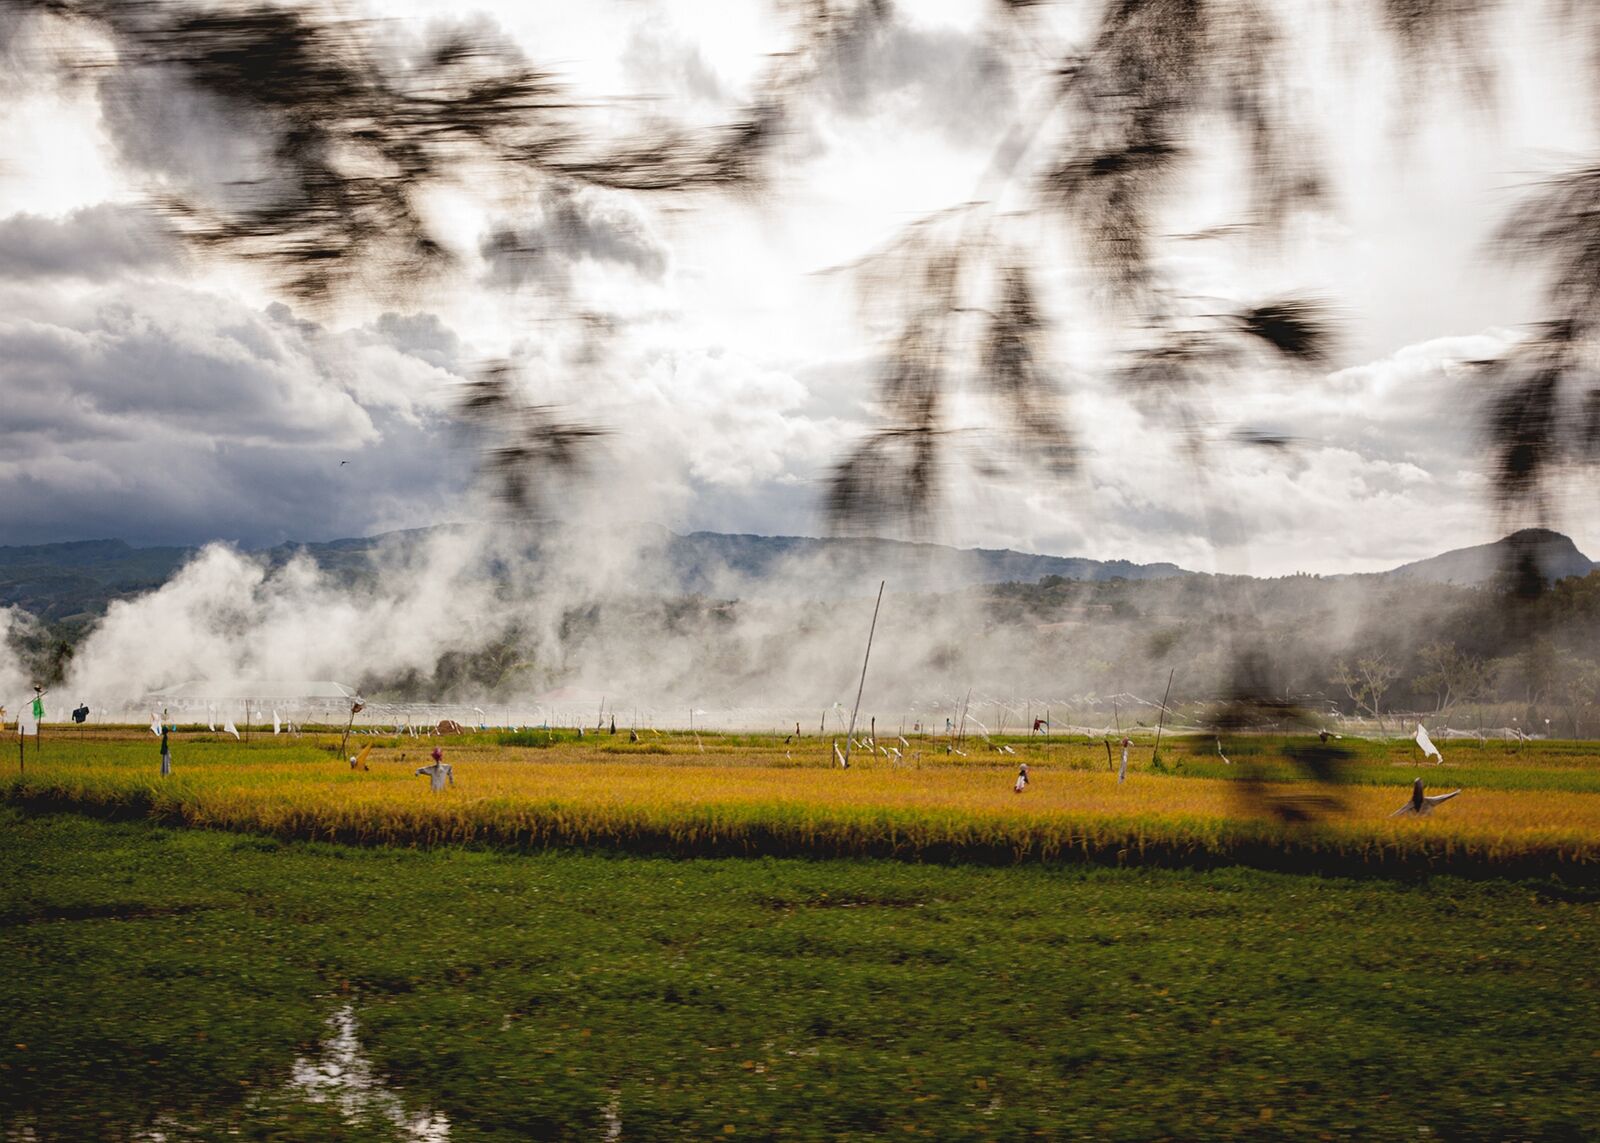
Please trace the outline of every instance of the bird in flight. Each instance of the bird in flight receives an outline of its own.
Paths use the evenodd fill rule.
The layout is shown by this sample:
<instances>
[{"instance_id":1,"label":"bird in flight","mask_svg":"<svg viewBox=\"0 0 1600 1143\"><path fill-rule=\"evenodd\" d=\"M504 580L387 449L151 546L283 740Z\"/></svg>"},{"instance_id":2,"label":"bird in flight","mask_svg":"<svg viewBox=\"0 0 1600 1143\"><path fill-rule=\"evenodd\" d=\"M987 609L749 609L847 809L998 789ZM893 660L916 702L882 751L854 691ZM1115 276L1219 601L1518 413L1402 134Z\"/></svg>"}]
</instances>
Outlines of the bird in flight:
<instances>
[{"instance_id":1,"label":"bird in flight","mask_svg":"<svg viewBox=\"0 0 1600 1143\"><path fill-rule=\"evenodd\" d=\"M340 460L340 467L347 465L350 462L347 460Z\"/></svg>"},{"instance_id":2,"label":"bird in flight","mask_svg":"<svg viewBox=\"0 0 1600 1143\"><path fill-rule=\"evenodd\" d=\"M1425 815L1431 813L1435 806L1459 795L1462 790L1458 789L1445 794L1426 797L1423 792L1424 787L1422 778L1418 777L1414 781L1410 800L1389 816L1416 815Z\"/></svg>"}]
</instances>

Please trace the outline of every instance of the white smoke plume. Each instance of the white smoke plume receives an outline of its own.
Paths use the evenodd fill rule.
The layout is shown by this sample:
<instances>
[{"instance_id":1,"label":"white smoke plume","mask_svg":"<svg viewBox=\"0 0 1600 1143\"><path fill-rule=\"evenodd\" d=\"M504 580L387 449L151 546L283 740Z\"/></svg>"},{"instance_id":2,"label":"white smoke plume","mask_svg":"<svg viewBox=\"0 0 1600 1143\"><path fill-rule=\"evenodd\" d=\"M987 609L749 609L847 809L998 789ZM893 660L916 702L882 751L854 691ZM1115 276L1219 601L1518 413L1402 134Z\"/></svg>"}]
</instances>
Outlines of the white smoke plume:
<instances>
[{"instance_id":1,"label":"white smoke plume","mask_svg":"<svg viewBox=\"0 0 1600 1143\"><path fill-rule=\"evenodd\" d=\"M0 705L4 705L8 721L14 719L23 702L31 700L33 680L20 652L19 641L37 628L37 622L31 615L14 607L0 608Z\"/></svg>"},{"instance_id":2,"label":"white smoke plume","mask_svg":"<svg viewBox=\"0 0 1600 1143\"><path fill-rule=\"evenodd\" d=\"M888 562L867 573L855 565L843 571L827 556L800 557L755 583L733 568L705 569L713 596L679 596L656 533L552 528L535 535L520 527L475 524L397 536L354 574L322 569L304 553L274 569L261 557L219 544L206 547L162 588L141 597L116 602L74 655L66 688L106 706L136 702L146 694L194 681L236 684L262 680L332 680L363 687L410 676L426 693L444 656L475 654L499 641L515 662L491 685L455 682L453 701L492 701L532 714L538 694L556 687L609 696L608 707L627 723L637 708L666 725L686 722L688 706L785 712L783 718L813 726L821 711L853 689L871 610L869 574L894 574ZM900 703L968 685L967 670L992 671L1007 652L976 639L982 621L961 596L890 596L885 603L869 692Z\"/></svg>"}]
</instances>

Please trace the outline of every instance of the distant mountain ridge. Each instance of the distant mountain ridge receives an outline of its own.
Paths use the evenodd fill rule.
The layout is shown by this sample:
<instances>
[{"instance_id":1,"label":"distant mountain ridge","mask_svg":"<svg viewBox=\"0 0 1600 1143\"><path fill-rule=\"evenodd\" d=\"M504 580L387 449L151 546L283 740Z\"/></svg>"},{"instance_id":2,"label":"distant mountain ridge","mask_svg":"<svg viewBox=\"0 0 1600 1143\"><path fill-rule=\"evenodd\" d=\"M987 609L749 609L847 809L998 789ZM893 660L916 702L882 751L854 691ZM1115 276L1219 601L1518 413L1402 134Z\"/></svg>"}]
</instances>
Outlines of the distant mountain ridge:
<instances>
[{"instance_id":1,"label":"distant mountain ridge","mask_svg":"<svg viewBox=\"0 0 1600 1143\"><path fill-rule=\"evenodd\" d=\"M1384 574L1392 577L1468 586L1483 584L1503 574L1527 576L1537 575L1549 584L1571 576L1585 576L1600 567L1580 551L1569 537L1547 529L1533 528L1521 530L1494 542L1448 551L1436 556L1402 565Z\"/></svg>"},{"instance_id":2,"label":"distant mountain ridge","mask_svg":"<svg viewBox=\"0 0 1600 1143\"><path fill-rule=\"evenodd\" d=\"M698 532L682 535L653 527L641 537L644 547L658 558L663 574L648 589L673 594L722 595L771 591L849 594L870 578L890 577L895 591L933 593L1003 582L1036 582L1048 576L1086 580L1161 578L1189 574L1171 563L1143 564L1023 553L1007 549L957 549L940 545L876 539L835 539ZM104 612L109 603L159 588L201 549L197 547L134 547L121 540L107 539L25 546L0 546L0 606L14 605L50 621L85 622ZM353 581L371 573L377 550L418 543L450 525L443 526L321 542L288 542L253 553L275 568L303 554L327 572Z\"/></svg>"},{"instance_id":3,"label":"distant mountain ridge","mask_svg":"<svg viewBox=\"0 0 1600 1143\"><path fill-rule=\"evenodd\" d=\"M1106 561L1025 553L1007 549L958 549L936 544L865 538L818 538L701 532L680 535L669 533L661 547L670 575L684 593L715 595L731 584L758 585L781 581L785 576L805 578L808 569L824 565L836 583L856 585L871 578L890 577L894 591L931 593L1004 582L1037 582L1051 575L1066 579L1098 581L1119 578L1137 580L1187 575L1187 571L1171 563L1140 564L1122 560Z\"/></svg>"},{"instance_id":4,"label":"distant mountain ridge","mask_svg":"<svg viewBox=\"0 0 1600 1143\"><path fill-rule=\"evenodd\" d=\"M28 546L0 546L0 606L15 605L45 620L63 620L100 614L113 599L134 597L162 586L198 549L183 547L135 548L121 540L91 540Z\"/></svg>"},{"instance_id":5,"label":"distant mountain ridge","mask_svg":"<svg viewBox=\"0 0 1600 1143\"><path fill-rule=\"evenodd\" d=\"M861 583L886 577L896 592L937 593L1008 582L1035 583L1048 577L1086 581L1162 579L1193 574L1172 563L1144 564L1025 553L1007 549L958 549L935 544L878 539L835 539L698 532L683 535L651 528L642 539L659 561L661 577L643 591L722 597L765 593L835 595L859 593ZM122 540L104 539L25 546L0 546L0 606L15 605L47 621L83 624L94 620L114 600L135 597L163 586L200 549L196 547L134 547ZM1467 586L1482 584L1509 570L1538 575L1549 582L1598 569L1568 537L1551 530L1527 529L1492 543L1457 549L1377 575ZM374 573L373 556L379 549L411 545L452 526L444 526L314 543L289 542L253 553L271 566L281 566L298 555L308 556L327 572L353 582Z\"/></svg>"}]
</instances>

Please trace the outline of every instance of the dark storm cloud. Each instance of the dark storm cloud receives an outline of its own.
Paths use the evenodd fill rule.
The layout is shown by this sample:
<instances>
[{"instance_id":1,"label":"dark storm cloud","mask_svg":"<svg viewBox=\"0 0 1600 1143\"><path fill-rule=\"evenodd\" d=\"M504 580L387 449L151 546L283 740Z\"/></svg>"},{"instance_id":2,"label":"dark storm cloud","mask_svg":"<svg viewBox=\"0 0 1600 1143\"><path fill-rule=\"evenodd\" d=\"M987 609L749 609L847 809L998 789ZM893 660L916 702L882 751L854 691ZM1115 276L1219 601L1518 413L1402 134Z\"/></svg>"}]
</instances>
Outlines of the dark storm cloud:
<instances>
[{"instance_id":1,"label":"dark storm cloud","mask_svg":"<svg viewBox=\"0 0 1600 1143\"><path fill-rule=\"evenodd\" d=\"M100 535L163 544L227 537L249 544L332 537L433 522L468 480L470 465L452 453L442 399L459 377L447 369L458 353L453 334L430 315L387 315L360 329L332 333L276 305L262 311L198 292L142 284L136 298L115 286L73 303L62 302L0 319L0 386L7 412L0 426L0 542L21 543Z\"/></svg>"},{"instance_id":2,"label":"dark storm cloud","mask_svg":"<svg viewBox=\"0 0 1600 1143\"><path fill-rule=\"evenodd\" d=\"M60 219L22 213L0 219L0 278L19 281L67 277L102 280L129 273L172 267L180 257L179 249L159 219L141 208L105 203L79 209Z\"/></svg>"}]
</instances>

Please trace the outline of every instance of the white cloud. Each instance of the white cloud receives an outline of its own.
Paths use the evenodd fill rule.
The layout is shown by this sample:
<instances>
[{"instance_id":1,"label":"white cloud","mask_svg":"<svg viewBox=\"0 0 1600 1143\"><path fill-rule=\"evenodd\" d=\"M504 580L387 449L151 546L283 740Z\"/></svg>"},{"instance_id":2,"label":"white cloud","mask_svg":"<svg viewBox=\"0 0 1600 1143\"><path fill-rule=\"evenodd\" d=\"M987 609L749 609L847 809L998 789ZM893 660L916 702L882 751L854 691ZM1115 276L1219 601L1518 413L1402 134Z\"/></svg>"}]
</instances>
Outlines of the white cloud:
<instances>
[{"instance_id":1,"label":"white cloud","mask_svg":"<svg viewBox=\"0 0 1600 1143\"><path fill-rule=\"evenodd\" d=\"M469 471L447 427L448 388L490 354L521 350L535 396L609 428L601 498L678 527L814 532L817 483L870 421L875 334L835 281L805 274L858 256L922 214L984 190L990 145L1006 130L1018 92L1049 76L1001 66L982 5L906 6L852 56L827 59L803 139L787 151L769 196L676 212L623 196L454 185L452 238L468 249L482 239L486 261L419 300L423 314L390 315L377 300L319 322L235 293L223 275L176 264L147 213L111 202L159 188L175 165L208 188L261 171L251 140L156 74L128 76L97 122L82 91L34 92L4 122L2 140L27 137L19 169L0 169L0 356L1 522L16 538L111 534L150 539L323 537L446 516ZM1317 379L1260 370L1230 380L1201 412L1214 443L1202 482L1174 437L1101 378L1115 319L1083 305L1084 270L1059 234L1021 230L1052 275L1041 285L1065 327L1071 411L1086 453L1080 479L1054 484L1024 469L991 476L966 441L995 443L993 417L957 399L962 446L944 538L952 542L1266 571L1370 568L1493 536L1498 526L1482 502L1472 383L1445 363L1492 355L1530 311L1528 279L1483 272L1483 245L1528 147L1589 138L1557 104L1565 72L1537 73L1539 28L1507 41L1510 101L1503 121L1489 126L1444 106L1396 154L1383 86L1365 71L1338 79L1316 103L1340 200L1336 215L1306 220L1276 249L1263 242L1181 244L1170 265L1185 292L1251 301L1286 285L1330 292L1351 326L1346 352L1375 359ZM481 4L533 60L556 60L581 94L653 95L707 123L752 97L768 51L789 43L786 24L757 4L724 14L700 4L597 4L580 17L510 2ZM1207 225L1237 197L1209 185L1219 172L1197 163L1198 184L1173 214ZM1575 497L1561 523L1600 556L1600 521ZM567 320L579 311L607 315L613 332L589 346ZM1229 441L1236 428L1290 437L1281 452ZM1307 66L1316 85L1339 73L1327 44ZM371 5L375 13L437 13L423 0Z\"/></svg>"}]
</instances>

